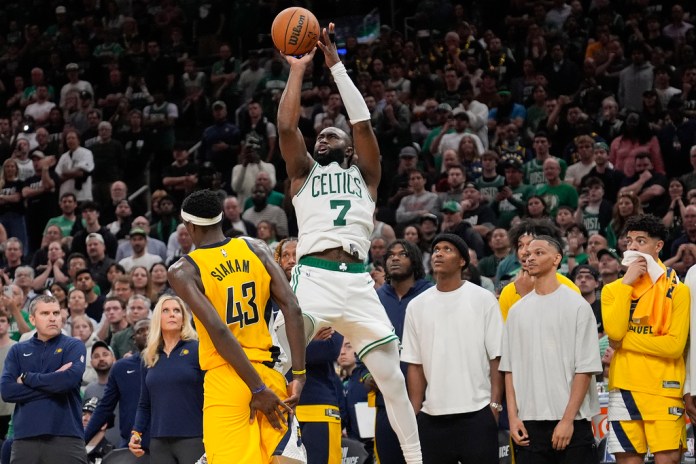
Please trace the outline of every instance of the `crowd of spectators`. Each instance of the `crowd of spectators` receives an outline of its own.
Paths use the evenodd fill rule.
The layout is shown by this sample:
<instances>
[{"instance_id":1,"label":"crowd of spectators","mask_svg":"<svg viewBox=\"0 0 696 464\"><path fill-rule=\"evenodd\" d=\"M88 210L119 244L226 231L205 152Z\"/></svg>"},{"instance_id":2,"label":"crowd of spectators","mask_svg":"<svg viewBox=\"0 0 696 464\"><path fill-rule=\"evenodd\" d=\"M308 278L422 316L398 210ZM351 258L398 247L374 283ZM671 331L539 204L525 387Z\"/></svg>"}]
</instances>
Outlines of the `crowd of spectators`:
<instances>
[{"instance_id":1,"label":"crowd of spectators","mask_svg":"<svg viewBox=\"0 0 696 464\"><path fill-rule=\"evenodd\" d=\"M402 238L422 251L425 277L429 279L431 241L440 231L459 235L472 251L467 278L497 295L521 268L509 229L527 219L553 221L565 242L561 274L596 281L583 295L593 305L602 285L619 277L621 254L626 248L624 226L630 217L647 212L660 217L670 233L660 258L682 278L696 259L696 29L692 24L696 9L692 2L574 0L490 2L499 9L469 1L439 0L404 4L398 14L412 16L407 29L382 25L374 41L358 41L356 36L339 37L342 58L369 109L383 159L370 259L377 287L384 282L384 254L394 238ZM277 141L276 112L287 78L287 62L269 46L269 22L285 3L154 0L36 0L28 6L9 0L0 16L0 276L4 287L0 315L8 316L10 339L33 333L27 312L33 296L50 291L64 310L64 332L79 338L89 347L106 340L117 359L134 352L133 323L148 318L159 297L169 292L165 267L194 248L177 210L186 194L205 187L218 191L224 204L224 229L230 236L250 235L273 245L299 230ZM300 126L309 148L321 129L332 125L350 131L340 96L318 52L303 84ZM98 371L87 369L85 383L96 380Z\"/></svg>"}]
</instances>

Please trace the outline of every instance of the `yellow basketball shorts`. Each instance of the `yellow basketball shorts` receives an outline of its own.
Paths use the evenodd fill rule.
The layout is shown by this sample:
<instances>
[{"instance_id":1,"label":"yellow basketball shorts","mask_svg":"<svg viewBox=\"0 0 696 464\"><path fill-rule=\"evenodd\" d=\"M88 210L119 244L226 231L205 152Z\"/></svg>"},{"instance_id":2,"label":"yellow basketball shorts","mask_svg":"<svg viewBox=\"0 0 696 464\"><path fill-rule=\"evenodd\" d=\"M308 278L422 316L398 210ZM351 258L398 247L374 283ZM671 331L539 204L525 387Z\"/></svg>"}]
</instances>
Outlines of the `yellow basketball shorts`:
<instances>
[{"instance_id":1,"label":"yellow basketball shorts","mask_svg":"<svg viewBox=\"0 0 696 464\"><path fill-rule=\"evenodd\" d=\"M630 453L645 454L649 449L651 453L680 449L686 447L686 433L683 399L658 396L625 390L614 390L609 393L609 404L608 411L609 431L607 439L607 448L610 453Z\"/></svg>"},{"instance_id":2,"label":"yellow basketball shorts","mask_svg":"<svg viewBox=\"0 0 696 464\"><path fill-rule=\"evenodd\" d=\"M286 447L302 446L297 437L297 423L289 429L276 430L260 412L253 423L249 424L251 393L249 388L230 365L226 364L207 371L204 384L203 439L208 462L212 464L268 464L273 456L283 454ZM261 377L266 386L270 389L282 400L287 397L286 379L280 373L260 363L252 363Z\"/></svg>"}]
</instances>

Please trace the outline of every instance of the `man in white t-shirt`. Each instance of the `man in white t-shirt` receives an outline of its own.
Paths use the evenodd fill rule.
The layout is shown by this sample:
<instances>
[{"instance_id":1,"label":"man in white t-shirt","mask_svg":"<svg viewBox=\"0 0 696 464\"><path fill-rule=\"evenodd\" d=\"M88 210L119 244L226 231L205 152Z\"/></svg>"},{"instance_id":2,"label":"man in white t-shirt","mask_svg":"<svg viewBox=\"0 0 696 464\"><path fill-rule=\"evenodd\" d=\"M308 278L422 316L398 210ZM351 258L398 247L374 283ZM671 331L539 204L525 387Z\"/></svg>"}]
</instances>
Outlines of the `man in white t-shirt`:
<instances>
[{"instance_id":1,"label":"man in white t-shirt","mask_svg":"<svg viewBox=\"0 0 696 464\"><path fill-rule=\"evenodd\" d=\"M43 125L47 120L51 109L55 107L55 103L49 101L49 94L47 86L43 84L36 86L36 101L28 105L25 110L24 115L32 118L36 124Z\"/></svg>"},{"instance_id":2,"label":"man in white t-shirt","mask_svg":"<svg viewBox=\"0 0 696 464\"><path fill-rule=\"evenodd\" d=\"M598 464L591 418L600 412L594 376L602 372L597 340L596 319L588 302L574 291L559 283L556 274L563 256L561 244L553 237L540 235L530 242L526 264L530 276L534 277L534 290L517 302L509 313L506 323L500 369L505 375L505 385L510 432L514 443L516 464L551 463Z\"/></svg>"},{"instance_id":3,"label":"man in white t-shirt","mask_svg":"<svg viewBox=\"0 0 696 464\"><path fill-rule=\"evenodd\" d=\"M502 316L495 296L487 290L462 279L462 273L469 264L469 250L463 239L453 234L440 234L433 240L431 262L437 285L421 293L408 304L404 323L402 361L408 363L408 384L411 403L419 418L418 422L424 463L469 462L494 464L498 462L498 420L502 407L503 378L498 369L503 328Z\"/></svg>"}]
</instances>

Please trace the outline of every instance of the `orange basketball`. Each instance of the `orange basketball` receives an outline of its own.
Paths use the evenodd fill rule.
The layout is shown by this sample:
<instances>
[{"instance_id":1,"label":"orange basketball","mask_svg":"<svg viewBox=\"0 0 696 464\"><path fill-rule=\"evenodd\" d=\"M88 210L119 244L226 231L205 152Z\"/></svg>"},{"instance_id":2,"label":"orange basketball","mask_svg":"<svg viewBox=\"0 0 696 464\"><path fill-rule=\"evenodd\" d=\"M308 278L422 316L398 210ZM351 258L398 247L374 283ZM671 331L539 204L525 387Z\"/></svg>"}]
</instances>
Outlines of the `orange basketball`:
<instances>
[{"instance_id":1,"label":"orange basketball","mask_svg":"<svg viewBox=\"0 0 696 464\"><path fill-rule=\"evenodd\" d=\"M281 52L287 55L297 56L309 53L315 46L319 37L320 29L318 21L312 12L304 8L298 7L290 7L280 12L273 21L271 33L274 44Z\"/></svg>"}]
</instances>

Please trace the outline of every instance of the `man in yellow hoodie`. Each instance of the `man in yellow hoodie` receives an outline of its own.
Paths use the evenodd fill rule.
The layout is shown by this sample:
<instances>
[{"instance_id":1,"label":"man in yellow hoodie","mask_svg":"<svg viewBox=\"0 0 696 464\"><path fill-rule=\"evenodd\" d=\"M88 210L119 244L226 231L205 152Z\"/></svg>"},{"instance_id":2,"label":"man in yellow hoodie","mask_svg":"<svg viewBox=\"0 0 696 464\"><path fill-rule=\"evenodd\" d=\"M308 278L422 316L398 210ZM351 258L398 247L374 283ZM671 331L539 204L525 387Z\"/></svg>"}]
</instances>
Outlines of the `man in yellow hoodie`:
<instances>
[{"instance_id":1,"label":"man in yellow hoodie","mask_svg":"<svg viewBox=\"0 0 696 464\"><path fill-rule=\"evenodd\" d=\"M639 215L628 219L626 226L628 248L624 255L624 263L628 268L623 278L605 286L602 292L602 311L605 330L615 351L609 373L609 403L608 416L610 427L607 444L607 450L615 455L617 463L624 464L642 463L648 448L655 456L655 464L679 464L686 441L683 394L685 375L684 352L689 331L690 296L688 288L679 281L674 270L665 267L658 257L668 232L659 218L651 215Z\"/></svg>"}]
</instances>

